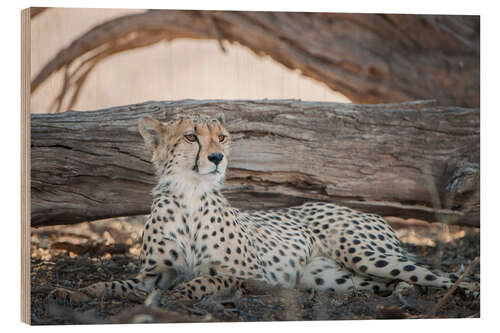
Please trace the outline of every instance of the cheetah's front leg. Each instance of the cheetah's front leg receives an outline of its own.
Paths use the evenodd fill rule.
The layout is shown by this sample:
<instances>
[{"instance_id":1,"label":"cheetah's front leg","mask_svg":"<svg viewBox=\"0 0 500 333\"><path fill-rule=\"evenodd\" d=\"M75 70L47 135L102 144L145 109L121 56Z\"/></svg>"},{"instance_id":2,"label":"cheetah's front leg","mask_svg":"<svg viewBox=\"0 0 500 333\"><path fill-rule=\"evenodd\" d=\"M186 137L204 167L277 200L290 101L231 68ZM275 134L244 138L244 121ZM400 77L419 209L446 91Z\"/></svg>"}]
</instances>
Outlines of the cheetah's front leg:
<instances>
[{"instance_id":1,"label":"cheetah's front leg","mask_svg":"<svg viewBox=\"0 0 500 333\"><path fill-rule=\"evenodd\" d=\"M125 298L137 301L144 300L153 289L166 289L170 287L176 278L174 270L169 270L159 273L148 273L143 271L135 278L127 280L104 282L98 282L87 287L74 290L70 290L63 288L58 288L49 293L48 298L53 301L60 302L67 304L77 305L94 299L105 298Z\"/></svg>"}]
</instances>

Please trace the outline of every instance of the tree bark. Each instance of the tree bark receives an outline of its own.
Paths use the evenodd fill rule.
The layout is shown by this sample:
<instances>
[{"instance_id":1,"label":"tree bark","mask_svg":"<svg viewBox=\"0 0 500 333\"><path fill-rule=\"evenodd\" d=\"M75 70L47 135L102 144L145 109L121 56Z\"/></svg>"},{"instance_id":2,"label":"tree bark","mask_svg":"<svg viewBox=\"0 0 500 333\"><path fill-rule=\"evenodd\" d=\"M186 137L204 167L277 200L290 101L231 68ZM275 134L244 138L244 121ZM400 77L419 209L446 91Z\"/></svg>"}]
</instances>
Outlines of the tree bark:
<instances>
[{"instance_id":1,"label":"tree bark","mask_svg":"<svg viewBox=\"0 0 500 333\"><path fill-rule=\"evenodd\" d=\"M150 102L94 111L31 116L31 154L32 226L67 224L105 218L149 213L152 189L156 181L150 162L150 156L137 129L138 118L147 116L164 121L176 113L195 112L224 112L233 141L224 193L234 206L241 208L262 208L290 206L313 200L324 200L380 214L479 226L479 110L459 107L444 107L425 101L396 104L365 105L311 102L293 100L233 101L183 101Z\"/></svg>"},{"instance_id":2,"label":"tree bark","mask_svg":"<svg viewBox=\"0 0 500 333\"><path fill-rule=\"evenodd\" d=\"M268 55L279 63L326 84L330 88L340 92L356 103L387 103L428 99L435 99L442 105L479 107L479 87L480 21L479 16L407 15L264 12L210 11L182 11L154 10L143 13L119 17L94 27L57 54L38 74L31 83L33 92L49 75L65 67L69 81L65 89L75 86L75 92L68 104L70 109L78 97L79 88L95 64L111 55L131 49L150 45L163 40L170 41L177 38L217 39L224 50L223 41L242 44L259 55ZM78 66L72 71L70 64L83 62L89 66Z\"/></svg>"}]
</instances>

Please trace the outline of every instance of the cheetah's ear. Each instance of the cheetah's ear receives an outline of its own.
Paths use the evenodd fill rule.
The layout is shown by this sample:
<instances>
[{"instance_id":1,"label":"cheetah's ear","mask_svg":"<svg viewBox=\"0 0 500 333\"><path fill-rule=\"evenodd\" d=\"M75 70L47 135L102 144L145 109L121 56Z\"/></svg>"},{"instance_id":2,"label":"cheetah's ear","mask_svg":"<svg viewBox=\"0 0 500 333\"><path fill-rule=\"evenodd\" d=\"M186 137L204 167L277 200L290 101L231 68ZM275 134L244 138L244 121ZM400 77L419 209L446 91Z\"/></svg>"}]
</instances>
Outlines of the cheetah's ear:
<instances>
[{"instance_id":1,"label":"cheetah's ear","mask_svg":"<svg viewBox=\"0 0 500 333\"><path fill-rule=\"evenodd\" d=\"M152 150L158 147L162 139L163 127L160 122L148 117L144 117L139 120L139 126L138 124L139 131L143 138L147 146Z\"/></svg>"},{"instance_id":2,"label":"cheetah's ear","mask_svg":"<svg viewBox=\"0 0 500 333\"><path fill-rule=\"evenodd\" d=\"M225 116L224 113L217 113L215 116L215 118L219 121L221 125L225 126L226 124L225 120Z\"/></svg>"}]
</instances>

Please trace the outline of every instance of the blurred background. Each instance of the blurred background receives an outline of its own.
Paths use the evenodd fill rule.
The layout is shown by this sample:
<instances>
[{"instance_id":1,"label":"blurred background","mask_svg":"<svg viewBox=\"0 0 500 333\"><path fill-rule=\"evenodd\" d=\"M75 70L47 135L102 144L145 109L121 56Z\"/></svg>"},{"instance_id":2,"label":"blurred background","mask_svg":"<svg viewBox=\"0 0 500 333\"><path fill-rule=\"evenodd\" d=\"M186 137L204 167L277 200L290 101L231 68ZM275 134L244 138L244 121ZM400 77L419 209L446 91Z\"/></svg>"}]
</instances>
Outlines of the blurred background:
<instances>
[{"instance_id":1,"label":"blurred background","mask_svg":"<svg viewBox=\"0 0 500 333\"><path fill-rule=\"evenodd\" d=\"M95 67L83 84L78 100L72 109L77 110L90 110L154 100L207 99L294 99L341 102L350 102L345 96L328 88L325 84L301 75L298 70L291 70L267 56L258 56L247 48L236 43L224 43L226 52L222 51L216 40L176 39L170 42L163 41L153 45L120 53L104 60ZM31 75L33 79L47 63L74 40L96 25L124 15L144 12L146 10L104 9L50 8L34 18L32 22L32 46ZM32 95L31 113L48 113L63 85L64 79L64 71L58 71L49 77Z\"/></svg>"}]
</instances>

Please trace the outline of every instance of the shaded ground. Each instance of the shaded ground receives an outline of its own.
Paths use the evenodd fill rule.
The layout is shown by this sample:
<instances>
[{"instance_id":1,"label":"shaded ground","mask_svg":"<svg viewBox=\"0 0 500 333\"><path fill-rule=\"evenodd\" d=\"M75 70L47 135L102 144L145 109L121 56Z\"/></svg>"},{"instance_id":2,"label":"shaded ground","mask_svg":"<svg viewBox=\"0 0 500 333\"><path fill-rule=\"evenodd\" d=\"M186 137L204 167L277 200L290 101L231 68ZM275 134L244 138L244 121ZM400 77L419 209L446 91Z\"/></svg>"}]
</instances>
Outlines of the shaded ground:
<instances>
[{"instance_id":1,"label":"shaded ground","mask_svg":"<svg viewBox=\"0 0 500 333\"><path fill-rule=\"evenodd\" d=\"M445 294L446 290L434 290L418 288L402 295L377 295L370 292L360 292L339 297L332 292L304 292L276 287L272 288L262 283L251 281L242 288L223 295L216 295L197 302L180 302L169 299L168 294L151 294L145 303L127 299L99 299L77 307L70 304L63 306L50 302L46 298L49 292L57 287L72 288L83 287L96 282L130 278L138 272L138 258L143 217L91 223L85 223L73 226L40 228L32 230L32 259L31 263L32 303L32 323L36 325L51 324L150 322L248 321L317 320L435 317L448 318L479 317L480 305L479 298L475 299L458 290L430 317L429 312ZM389 219L408 250L417 255L418 262L448 272L461 272L472 260L480 255L478 229L454 227L448 228L438 224L430 224L413 221L414 228L403 227L400 219ZM479 282L480 265L476 265L469 276L471 280Z\"/></svg>"}]
</instances>

